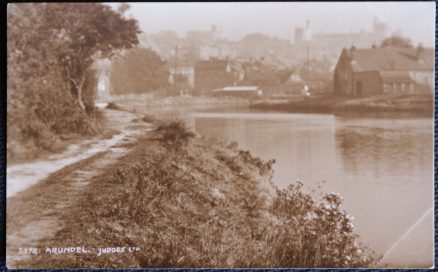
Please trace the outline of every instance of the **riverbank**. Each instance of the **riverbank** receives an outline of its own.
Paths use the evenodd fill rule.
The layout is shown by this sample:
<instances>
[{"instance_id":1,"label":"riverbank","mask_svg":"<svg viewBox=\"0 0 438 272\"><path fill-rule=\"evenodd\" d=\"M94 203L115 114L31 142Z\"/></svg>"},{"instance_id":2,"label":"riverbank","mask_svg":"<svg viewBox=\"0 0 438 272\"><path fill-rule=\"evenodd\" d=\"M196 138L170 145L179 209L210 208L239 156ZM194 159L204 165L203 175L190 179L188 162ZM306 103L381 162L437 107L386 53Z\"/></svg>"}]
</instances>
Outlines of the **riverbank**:
<instances>
[{"instance_id":1,"label":"riverbank","mask_svg":"<svg viewBox=\"0 0 438 272\"><path fill-rule=\"evenodd\" d=\"M277 99L259 100L252 103L249 108L260 110L279 111L294 113L373 113L380 112L387 113L391 112L398 113L409 113L419 115L432 116L434 108L432 95L401 95L395 96L383 95L379 95L363 97L340 97L339 96L311 96L310 97L300 96L284 99Z\"/></svg>"},{"instance_id":2,"label":"riverbank","mask_svg":"<svg viewBox=\"0 0 438 272\"><path fill-rule=\"evenodd\" d=\"M291 185L288 189L278 190L270 181L272 161L264 162L245 151L239 150L236 143L228 145L192 134L184 129L182 124L174 123L116 145L115 149L125 149L115 157L106 158L111 152L100 153L88 159L54 173L44 180L25 191L8 199L8 267L62 268L77 267L300 267L362 267L370 265L373 261L369 252L357 242L349 215L341 210L341 198L334 194L328 194L318 200L303 192L300 184ZM16 253L19 246L33 244L40 251L21 260ZM83 247L86 253L54 253L46 248ZM115 253L98 255L103 248L115 248ZM24 236L33 241L17 240L10 238ZM131 121L134 126L143 120L136 118ZM33 204L31 210L27 204L30 200Z\"/></svg>"},{"instance_id":3,"label":"riverbank","mask_svg":"<svg viewBox=\"0 0 438 272\"><path fill-rule=\"evenodd\" d=\"M129 105L133 107L200 107L198 108L207 107L236 107L249 106L249 100L243 98L227 97L194 96L187 95L179 96L172 96L168 97L156 98L148 94L129 94L127 95L113 95L106 98L107 102L108 101L114 102L118 104Z\"/></svg>"}]
</instances>

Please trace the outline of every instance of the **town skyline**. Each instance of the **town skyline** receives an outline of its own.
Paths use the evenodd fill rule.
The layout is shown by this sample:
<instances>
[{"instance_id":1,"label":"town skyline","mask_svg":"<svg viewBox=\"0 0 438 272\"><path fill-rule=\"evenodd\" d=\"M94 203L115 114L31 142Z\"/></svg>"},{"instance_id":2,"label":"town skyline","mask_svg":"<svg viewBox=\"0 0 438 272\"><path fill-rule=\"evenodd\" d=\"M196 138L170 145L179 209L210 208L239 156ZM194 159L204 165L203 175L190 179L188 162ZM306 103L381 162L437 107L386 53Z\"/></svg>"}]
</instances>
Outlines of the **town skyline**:
<instances>
[{"instance_id":1,"label":"town skyline","mask_svg":"<svg viewBox=\"0 0 438 272\"><path fill-rule=\"evenodd\" d=\"M295 27L304 27L308 19L313 34L324 33L331 33L366 32L371 31L375 18L388 26L389 34L403 36L411 39L414 45L421 43L425 46L433 47L435 43L435 2L398 2L324 3L296 3L272 2L267 5L263 3L131 3L127 15L138 20L141 29L146 35L168 30L175 31L180 37L184 37L187 32L192 31L209 30L213 24L221 29L223 37L232 41L241 40L245 35L256 33L293 41ZM118 7L120 3L108 3L114 8ZM275 17L275 21L270 20ZM423 31L418 31L419 27Z\"/></svg>"}]
</instances>

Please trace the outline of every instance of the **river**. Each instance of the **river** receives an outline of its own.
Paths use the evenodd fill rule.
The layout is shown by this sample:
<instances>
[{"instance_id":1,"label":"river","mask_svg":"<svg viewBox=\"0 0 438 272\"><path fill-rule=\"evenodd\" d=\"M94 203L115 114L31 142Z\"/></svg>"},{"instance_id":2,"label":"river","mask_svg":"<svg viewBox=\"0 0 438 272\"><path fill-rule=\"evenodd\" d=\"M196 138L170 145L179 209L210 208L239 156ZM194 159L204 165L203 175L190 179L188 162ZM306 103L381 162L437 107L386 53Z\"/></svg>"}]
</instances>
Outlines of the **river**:
<instances>
[{"instance_id":1,"label":"river","mask_svg":"<svg viewBox=\"0 0 438 272\"><path fill-rule=\"evenodd\" d=\"M266 160L275 159L273 182L281 188L297 180L302 181L308 191L337 192L343 196L344 200L343 208L353 215L357 233L361 236L361 240L378 254L385 256L380 264L392 267L430 267L433 263L433 194L434 190L433 175L433 118L415 118L395 115L377 116L337 116L329 114L299 114L251 112L247 109L210 110L205 109L194 111L181 111L172 113L175 118L183 118L190 127L202 135L226 142L237 141L241 149L249 150L255 155Z\"/></svg>"}]
</instances>

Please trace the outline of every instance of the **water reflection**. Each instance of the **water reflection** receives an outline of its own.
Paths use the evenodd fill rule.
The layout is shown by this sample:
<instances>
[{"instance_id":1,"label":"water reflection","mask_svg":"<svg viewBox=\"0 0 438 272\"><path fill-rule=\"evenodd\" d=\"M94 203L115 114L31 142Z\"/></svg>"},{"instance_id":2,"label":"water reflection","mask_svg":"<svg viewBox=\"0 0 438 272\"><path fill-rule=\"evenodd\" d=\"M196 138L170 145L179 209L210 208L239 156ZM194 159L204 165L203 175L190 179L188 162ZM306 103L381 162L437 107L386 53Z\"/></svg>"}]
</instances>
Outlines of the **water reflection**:
<instances>
[{"instance_id":1,"label":"water reflection","mask_svg":"<svg viewBox=\"0 0 438 272\"><path fill-rule=\"evenodd\" d=\"M426 119L413 119L409 120L401 119L352 119L338 118L336 132L336 148L339 152L341 158L340 161L344 172L349 175L360 177L374 178L378 181L387 182L430 182L432 173L431 169L433 158L433 142L432 124L430 120Z\"/></svg>"},{"instance_id":2,"label":"water reflection","mask_svg":"<svg viewBox=\"0 0 438 272\"><path fill-rule=\"evenodd\" d=\"M331 176L335 166L334 156L335 150L334 132L335 128L335 117L326 115L307 115L293 116L286 114L254 114L248 113L228 114L194 113L196 131L208 137L214 137L225 142L237 141L240 148L248 150L253 154L264 159L276 159L274 166L274 181L278 186L283 187L296 180L303 180L308 183L312 182L316 183L324 180ZM313 168L318 169L317 171L308 171Z\"/></svg>"}]
</instances>

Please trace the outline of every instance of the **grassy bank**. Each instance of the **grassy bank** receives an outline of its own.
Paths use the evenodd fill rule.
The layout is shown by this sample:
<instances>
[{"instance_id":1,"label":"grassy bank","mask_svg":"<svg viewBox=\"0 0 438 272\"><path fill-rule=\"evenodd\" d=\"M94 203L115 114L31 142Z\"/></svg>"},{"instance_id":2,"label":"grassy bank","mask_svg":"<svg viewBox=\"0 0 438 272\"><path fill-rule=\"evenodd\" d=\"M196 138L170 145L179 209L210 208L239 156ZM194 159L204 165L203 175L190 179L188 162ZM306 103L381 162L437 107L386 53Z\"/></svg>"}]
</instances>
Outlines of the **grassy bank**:
<instances>
[{"instance_id":1,"label":"grassy bank","mask_svg":"<svg viewBox=\"0 0 438 272\"><path fill-rule=\"evenodd\" d=\"M89 113L73 114L76 116L62 116L54 117L60 124L64 119L63 128L58 129L50 126L37 120L28 119L23 121L12 115L10 119L17 122L12 125L8 123L7 156L9 165L43 159L55 154L65 151L67 147L73 144L79 144L85 140L96 139L103 139L111 137L116 131L106 128L106 120L104 114L98 108L93 108L93 112Z\"/></svg>"},{"instance_id":2,"label":"grassy bank","mask_svg":"<svg viewBox=\"0 0 438 272\"><path fill-rule=\"evenodd\" d=\"M335 194L325 194L322 199L316 199L301 190L302 183L294 184L283 190L277 189L270 180L273 161L266 162L254 157L247 151L239 150L236 143L228 145L200 137L186 130L183 123L175 122L167 125L162 125L155 131L146 135L134 143L122 144L130 149L120 160L104 169L104 174L93 178L70 211L62 216L63 226L51 240L41 242L41 247L83 246L91 252L80 254L40 254L24 266L65 268L74 267L364 267L374 263L370 252L359 243L349 216L341 207L342 198ZM101 247L126 247L124 252L95 256ZM127 247L139 248L139 252L129 253Z\"/></svg>"},{"instance_id":3,"label":"grassy bank","mask_svg":"<svg viewBox=\"0 0 438 272\"><path fill-rule=\"evenodd\" d=\"M261 100L254 102L250 107L255 109L291 112L316 113L332 113L353 112L357 113L394 112L419 114L432 116L433 112L433 95L400 95L396 96L380 95L361 97L340 97L328 96L321 96L307 97L301 96L288 99L275 100L271 99Z\"/></svg>"}]
</instances>

